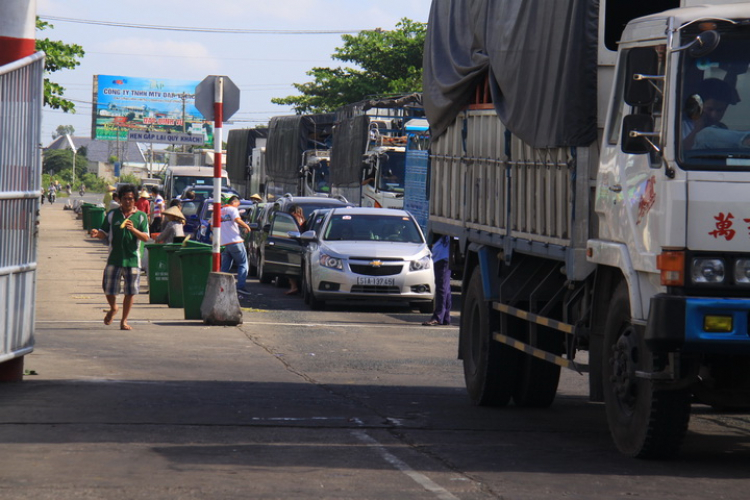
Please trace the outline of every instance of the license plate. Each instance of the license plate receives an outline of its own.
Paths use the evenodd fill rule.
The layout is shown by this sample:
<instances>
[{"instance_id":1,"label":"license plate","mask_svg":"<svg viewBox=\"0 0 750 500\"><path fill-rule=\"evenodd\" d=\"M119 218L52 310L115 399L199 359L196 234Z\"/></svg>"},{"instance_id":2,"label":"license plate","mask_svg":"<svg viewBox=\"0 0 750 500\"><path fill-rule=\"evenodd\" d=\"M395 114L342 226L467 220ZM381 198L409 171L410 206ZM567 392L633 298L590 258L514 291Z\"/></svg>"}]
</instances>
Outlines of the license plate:
<instances>
[{"instance_id":1,"label":"license plate","mask_svg":"<svg viewBox=\"0 0 750 500\"><path fill-rule=\"evenodd\" d=\"M395 285L395 278L375 277L357 277L357 284L360 285L390 286Z\"/></svg>"}]
</instances>

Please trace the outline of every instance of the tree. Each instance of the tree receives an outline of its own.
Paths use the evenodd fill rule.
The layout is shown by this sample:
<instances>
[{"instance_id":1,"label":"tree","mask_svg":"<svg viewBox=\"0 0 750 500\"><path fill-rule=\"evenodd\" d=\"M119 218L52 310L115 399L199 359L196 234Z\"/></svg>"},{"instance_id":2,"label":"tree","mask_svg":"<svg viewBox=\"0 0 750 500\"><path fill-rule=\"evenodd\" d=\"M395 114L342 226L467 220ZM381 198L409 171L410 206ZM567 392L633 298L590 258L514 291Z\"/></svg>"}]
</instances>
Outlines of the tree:
<instances>
[{"instance_id":1,"label":"tree","mask_svg":"<svg viewBox=\"0 0 750 500\"><path fill-rule=\"evenodd\" d=\"M85 53L82 47L76 44L66 44L61 41L54 41L47 38L36 38L36 50L42 50L46 53L45 66L45 73L48 74L64 69L73 69L80 64L78 58L84 57ZM63 97L65 88L46 77L44 79L44 104L53 109L61 109L66 112L75 111L75 104ZM50 28L55 28L52 24L42 21L37 16L36 21L36 28L40 31Z\"/></svg>"},{"instance_id":2,"label":"tree","mask_svg":"<svg viewBox=\"0 0 750 500\"><path fill-rule=\"evenodd\" d=\"M57 175L66 170L70 171L72 178L73 154L71 149L53 150L46 150L43 156L43 172L52 175ZM76 177L79 178L87 172L88 161L86 157L86 148L80 148L75 156Z\"/></svg>"},{"instance_id":3,"label":"tree","mask_svg":"<svg viewBox=\"0 0 750 500\"><path fill-rule=\"evenodd\" d=\"M422 59L426 30L426 24L403 18L393 31L374 30L361 32L356 35L343 35L344 46L337 48L332 58L346 62L355 63L361 69L347 68L329 68L315 67L306 73L315 80L307 83L293 85L302 95L271 99L274 104L292 105L298 114L330 112L344 105L360 101L370 96L412 93L421 91Z\"/></svg>"},{"instance_id":4,"label":"tree","mask_svg":"<svg viewBox=\"0 0 750 500\"><path fill-rule=\"evenodd\" d=\"M67 135L74 136L74 127L71 125L59 125L56 129L52 136L53 139L63 136Z\"/></svg>"}]
</instances>

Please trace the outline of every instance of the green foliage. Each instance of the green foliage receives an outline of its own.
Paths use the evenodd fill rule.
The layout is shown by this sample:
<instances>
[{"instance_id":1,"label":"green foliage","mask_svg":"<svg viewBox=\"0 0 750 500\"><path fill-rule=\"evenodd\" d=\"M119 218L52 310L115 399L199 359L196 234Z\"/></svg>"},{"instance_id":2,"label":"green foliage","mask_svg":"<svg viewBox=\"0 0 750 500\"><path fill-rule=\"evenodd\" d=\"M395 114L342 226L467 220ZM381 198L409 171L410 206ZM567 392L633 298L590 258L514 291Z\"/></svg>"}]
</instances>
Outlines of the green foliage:
<instances>
[{"instance_id":1,"label":"green foliage","mask_svg":"<svg viewBox=\"0 0 750 500\"><path fill-rule=\"evenodd\" d=\"M306 73L315 80L307 83L293 85L302 95L271 99L273 103L293 106L298 114L330 112L344 105L360 101L370 96L411 93L421 91L422 81L422 63L423 49L426 31L426 24L403 18L393 31L365 31L355 35L343 35L344 46L337 48L332 58L358 65L360 69L346 68L313 68Z\"/></svg>"},{"instance_id":2,"label":"green foliage","mask_svg":"<svg viewBox=\"0 0 750 500\"><path fill-rule=\"evenodd\" d=\"M63 150L48 150L43 153L43 172L51 175L55 175L66 169L70 171L72 176L73 160L74 156L72 150L67 149ZM76 178L86 174L88 163L85 148L80 148L75 157Z\"/></svg>"},{"instance_id":3,"label":"green foliage","mask_svg":"<svg viewBox=\"0 0 750 500\"><path fill-rule=\"evenodd\" d=\"M132 184L136 186L140 186L141 182L140 178L132 174L125 174L120 176L119 181L119 182L128 183Z\"/></svg>"},{"instance_id":4,"label":"green foliage","mask_svg":"<svg viewBox=\"0 0 750 500\"><path fill-rule=\"evenodd\" d=\"M78 59L84 56L85 52L81 46L74 44L66 44L61 41L54 41L47 38L36 38L36 49L46 52L45 67L45 73L49 74L64 69L73 69L80 64ZM53 109L61 109L66 112L74 112L75 107L74 103L68 100L63 97L65 88L46 77L44 79L44 94L45 104ZM37 16L36 21L36 26L37 30L42 31L49 28L55 28L52 24L42 21Z\"/></svg>"},{"instance_id":5,"label":"green foliage","mask_svg":"<svg viewBox=\"0 0 750 500\"><path fill-rule=\"evenodd\" d=\"M59 125L56 129L52 136L53 139L63 136L67 135L74 136L74 127L71 125Z\"/></svg>"}]
</instances>

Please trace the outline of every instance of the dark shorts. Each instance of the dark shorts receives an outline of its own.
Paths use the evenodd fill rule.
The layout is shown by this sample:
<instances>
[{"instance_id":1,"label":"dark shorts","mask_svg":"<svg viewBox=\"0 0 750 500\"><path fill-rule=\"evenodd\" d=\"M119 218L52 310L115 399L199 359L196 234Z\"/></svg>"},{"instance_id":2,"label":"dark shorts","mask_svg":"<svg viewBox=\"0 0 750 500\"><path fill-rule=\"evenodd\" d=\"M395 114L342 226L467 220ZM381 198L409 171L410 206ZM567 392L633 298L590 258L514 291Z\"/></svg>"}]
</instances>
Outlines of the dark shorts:
<instances>
[{"instance_id":1,"label":"dark shorts","mask_svg":"<svg viewBox=\"0 0 750 500\"><path fill-rule=\"evenodd\" d=\"M140 269L136 267L137 268L120 267L112 265L107 265L104 270L102 286L105 295L118 295L120 292L120 281L124 280L124 289L123 291L125 295L139 295L140 273Z\"/></svg>"}]
</instances>

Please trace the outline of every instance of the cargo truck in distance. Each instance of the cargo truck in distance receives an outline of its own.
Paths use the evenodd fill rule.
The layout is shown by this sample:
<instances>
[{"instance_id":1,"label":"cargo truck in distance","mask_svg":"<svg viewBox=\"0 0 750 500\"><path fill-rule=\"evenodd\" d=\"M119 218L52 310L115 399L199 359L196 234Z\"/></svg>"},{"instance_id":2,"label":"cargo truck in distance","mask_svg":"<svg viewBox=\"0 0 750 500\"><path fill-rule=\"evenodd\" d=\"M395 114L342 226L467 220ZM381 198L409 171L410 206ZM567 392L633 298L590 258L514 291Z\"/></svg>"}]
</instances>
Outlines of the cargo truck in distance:
<instances>
[{"instance_id":1,"label":"cargo truck in distance","mask_svg":"<svg viewBox=\"0 0 750 500\"><path fill-rule=\"evenodd\" d=\"M410 119L423 117L421 94L408 95L367 100L346 106L337 111L336 126L334 130L331 163L332 192L358 202L362 207L395 208L404 208L406 150L407 136L405 125Z\"/></svg>"},{"instance_id":2,"label":"cargo truck in distance","mask_svg":"<svg viewBox=\"0 0 750 500\"><path fill-rule=\"evenodd\" d=\"M309 196L330 196L330 188L328 164L335 116L330 114L275 116L269 122L266 152L265 186L267 199L271 201L287 194Z\"/></svg>"},{"instance_id":3,"label":"cargo truck in distance","mask_svg":"<svg viewBox=\"0 0 750 500\"><path fill-rule=\"evenodd\" d=\"M472 2L437 0L432 3L424 57L424 106L431 129L429 231L459 238L464 267L459 351L469 397L476 405L547 407L554 401L561 367L589 373L590 399L603 402L614 445L625 455L659 458L677 453L687 431L692 404L706 404L718 409L750 408L750 41L750 3L700 5L694 1L635 2L579 0L479 0Z\"/></svg>"}]
</instances>

